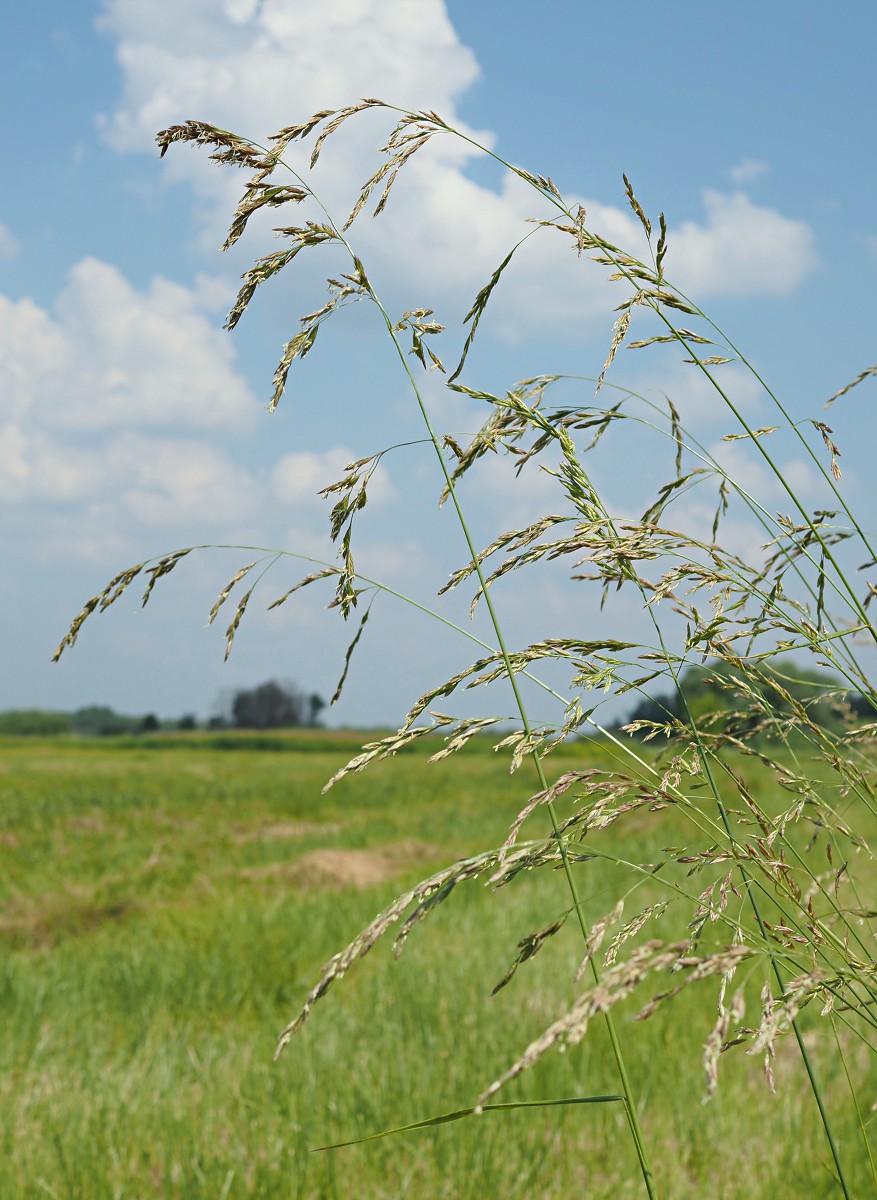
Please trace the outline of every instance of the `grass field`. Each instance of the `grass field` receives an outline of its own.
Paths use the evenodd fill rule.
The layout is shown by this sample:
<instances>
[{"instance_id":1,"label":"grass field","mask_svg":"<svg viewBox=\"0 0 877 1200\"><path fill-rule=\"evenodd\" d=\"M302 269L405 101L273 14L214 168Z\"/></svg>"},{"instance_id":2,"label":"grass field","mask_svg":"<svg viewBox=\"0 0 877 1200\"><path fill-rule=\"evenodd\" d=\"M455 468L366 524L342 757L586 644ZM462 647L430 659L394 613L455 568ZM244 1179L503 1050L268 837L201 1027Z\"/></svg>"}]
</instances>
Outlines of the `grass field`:
<instances>
[{"instance_id":1,"label":"grass field","mask_svg":"<svg viewBox=\"0 0 877 1200\"><path fill-rule=\"evenodd\" d=\"M0 743L0 1139L0 1196L5 1198L470 1197L640 1196L642 1189L622 1111L614 1104L500 1112L332 1152L312 1153L313 1148L472 1105L480 1092L570 1000L581 947L571 923L494 998L489 993L514 958L517 940L558 916L569 904L560 875L523 875L501 893L466 884L411 938L399 964L383 944L334 989L276 1064L272 1057L277 1034L297 1011L325 961L404 886L460 856L501 843L518 806L533 790L525 769L510 778L502 761L478 748L426 769L420 754L404 754L321 795L320 786L360 745L348 735L315 734L276 741L187 738L130 742L7 741ZM792 1042L781 1043L775 1067L779 1094L771 1096L757 1061L740 1053L723 1057L718 1095L706 1105L700 1048L714 1021L717 984L707 981L646 1022L632 1022L638 1003L618 1016L661 1195L668 1197L817 1197L835 1194L832 1172L814 1106ZM507 1101L617 1092L603 1029L595 1024L582 1047L546 1058L498 1097ZM803 1020L857 1197L871 1194L872 1183L830 1025L806 1011ZM636 861L681 836L670 812L619 828L620 852ZM589 910L606 910L605 878L593 864L580 864L581 886ZM867 1054L850 1056L867 1072Z\"/></svg>"}]
</instances>

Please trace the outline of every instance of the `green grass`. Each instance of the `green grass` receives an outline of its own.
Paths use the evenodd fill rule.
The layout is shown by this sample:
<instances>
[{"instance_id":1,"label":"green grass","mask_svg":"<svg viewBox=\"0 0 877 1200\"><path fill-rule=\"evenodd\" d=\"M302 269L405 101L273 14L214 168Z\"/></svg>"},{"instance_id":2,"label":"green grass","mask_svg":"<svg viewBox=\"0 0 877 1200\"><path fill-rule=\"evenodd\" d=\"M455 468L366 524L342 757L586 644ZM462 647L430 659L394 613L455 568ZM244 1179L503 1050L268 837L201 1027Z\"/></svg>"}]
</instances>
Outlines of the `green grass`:
<instances>
[{"instance_id":1,"label":"green grass","mask_svg":"<svg viewBox=\"0 0 877 1200\"><path fill-rule=\"evenodd\" d=\"M476 750L426 770L420 754L403 755L320 796L319 787L352 749L341 735L316 748L218 749L206 738L135 747L55 741L0 744L0 1012L0 1196L7 1197L337 1197L634 1196L642 1189L625 1120L618 1104L497 1113L326 1154L311 1149L467 1106L570 1001L580 946L570 924L493 999L489 993L514 957L516 941L568 907L560 875L527 873L499 894L466 884L411 939L399 964L383 944L335 988L275 1065L275 1036L297 1010L324 961L402 888L441 864L499 841L530 788L524 771L510 780L502 760ZM756 1061L731 1052L721 1062L719 1095L707 1106L699 1049L714 1020L716 983L707 981L646 1022L632 1023L636 1005L619 1010L625 1046L663 1196L829 1196L835 1189L810 1092L792 1042L781 1043L775 1068L779 1094L771 1097ZM595 1024L583 1046L548 1056L498 1098L506 1101L618 1092L603 1026ZM805 1015L803 1028L824 1080L856 1196L871 1187L829 1025ZM655 840L650 823L639 819L616 835L618 851L638 859ZM607 899L597 863L575 868L585 901L595 916ZM350 881L366 861L388 876L363 886ZM660 837L679 837L675 813L660 813ZM866 1055L851 1048L852 1062L867 1071ZM554 763L556 769L588 761L581 755Z\"/></svg>"}]
</instances>

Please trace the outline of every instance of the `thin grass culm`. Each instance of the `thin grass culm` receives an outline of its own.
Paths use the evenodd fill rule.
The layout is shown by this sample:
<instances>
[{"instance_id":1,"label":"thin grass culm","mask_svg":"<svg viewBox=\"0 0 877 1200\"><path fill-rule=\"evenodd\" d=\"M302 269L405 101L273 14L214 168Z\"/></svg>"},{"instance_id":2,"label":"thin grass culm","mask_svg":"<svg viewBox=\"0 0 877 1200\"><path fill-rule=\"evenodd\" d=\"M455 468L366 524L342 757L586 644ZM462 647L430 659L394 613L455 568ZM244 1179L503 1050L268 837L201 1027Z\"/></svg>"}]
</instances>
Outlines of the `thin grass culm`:
<instances>
[{"instance_id":1,"label":"thin grass culm","mask_svg":"<svg viewBox=\"0 0 877 1200\"><path fill-rule=\"evenodd\" d=\"M832 1190L850 1199L853 1177L877 1184L869 1138L867 1070L877 1046L877 970L873 950L877 902L870 839L877 823L873 765L877 690L871 680L877 634L869 616L877 552L845 499L833 429L822 419L796 419L735 345L667 275L673 248L664 216L650 220L625 175L623 193L642 235L636 254L600 236L579 205L568 205L551 180L490 155L532 193L540 212L471 302L457 359L447 372L439 351L446 332L427 306L393 316L382 301L351 231L364 213L382 214L401 171L435 137L465 138L432 112L408 112L368 99L282 129L264 146L197 120L170 127L156 136L162 156L178 141L209 149L212 160L250 172L222 249L235 245L260 210L302 210L301 222L276 228L283 247L248 268L225 325L234 330L260 286L317 247L334 246L347 268L328 280L328 299L298 321L275 370L270 409L281 403L290 372L315 346L321 327L348 303L369 304L389 340L436 465L436 499L446 504L460 532L462 562L437 593L471 589L471 609L486 608L489 641L456 624L459 637L478 643L472 663L419 696L396 732L371 742L333 776L327 788L421 741L437 763L491 730L512 768L534 771L533 795L510 815L506 841L448 865L402 893L328 962L298 1012L279 1036L278 1053L288 1046L320 1000L392 929L397 955L415 928L475 879L495 892L552 871L558 874L556 909L509 949L510 971L493 988L526 987L539 965L518 970L577 925L579 947L571 1001L557 998L553 1017L464 1108L372 1134L372 1138L518 1108L543 1108L544 1102L495 1101L553 1051L580 1045L598 1022L606 1031L617 1082L614 1093L557 1098L557 1105L614 1105L623 1109L644 1196L666 1195L649 1153L650 1108L628 1065L638 1026L695 989L709 994L713 1025L702 1030L703 1093L717 1094L722 1056L735 1050L762 1064L766 1089L775 1089L778 1048L791 1045L823 1131ZM487 390L468 375L470 352L520 248L531 238L560 236L585 269L606 276L624 295L607 322L607 350L590 378L544 374ZM353 529L376 469L393 447L357 459L324 488L337 560L321 563L268 604L283 605L304 587L331 587L331 606L352 623L337 699L378 595L409 603L401 593L357 572ZM309 141L313 169L334 133L366 110L382 110L394 123L376 166L341 223L284 156ZM556 489L552 510L478 547L459 484L493 455L507 455L519 475L531 461L541 465ZM518 648L508 642L501 595L512 580L559 565L600 613L599 632L542 636ZM613 382L619 359L629 353L655 357L655 372L681 361L729 422L724 441L707 447L672 395L661 404ZM600 454L640 455L647 444L649 463L668 463L669 478L637 480L651 492L640 516L619 508L598 484ZM145 579L144 598L192 552L188 547L123 570L77 614L55 655L74 645L83 622ZM262 551L234 572L209 613L212 622L229 603L226 654L269 569L290 562L289 551ZM424 398L425 372L486 416L467 444L436 428ZM513 711L472 717L443 712L467 691L505 684ZM603 747L612 765L551 772L553 751L590 741ZM773 415L756 428L735 396L741 378L757 385ZM793 451L809 464L806 494L784 465ZM829 404L874 381L873 366L840 388ZM534 720L530 696L542 696L552 719ZM626 703L633 707L622 729L613 715ZM448 622L437 603L423 618ZM617 604L623 625L605 632Z\"/></svg>"}]
</instances>

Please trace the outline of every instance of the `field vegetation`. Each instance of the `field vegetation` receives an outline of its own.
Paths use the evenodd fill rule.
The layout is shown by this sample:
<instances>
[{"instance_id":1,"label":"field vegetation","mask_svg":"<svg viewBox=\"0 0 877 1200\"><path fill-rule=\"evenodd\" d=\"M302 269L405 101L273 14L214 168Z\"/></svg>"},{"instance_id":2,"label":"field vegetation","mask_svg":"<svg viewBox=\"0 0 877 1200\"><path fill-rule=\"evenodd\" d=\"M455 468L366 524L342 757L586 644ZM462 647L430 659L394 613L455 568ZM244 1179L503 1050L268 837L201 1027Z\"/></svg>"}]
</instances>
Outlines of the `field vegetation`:
<instances>
[{"instance_id":1,"label":"field vegetation","mask_svg":"<svg viewBox=\"0 0 877 1200\"><path fill-rule=\"evenodd\" d=\"M274 1043L328 958L403 887L448 862L500 844L528 788L482 738L442 766L426 768L423 750L408 751L320 797L321 785L358 746L356 736L309 730L257 742L247 735L168 735L122 743L6 739L0 745L0 996L4 1033L0 1048L0 1195L12 1198L364 1197L637 1196L637 1166L622 1111L613 1103L505 1110L335 1151L313 1149L466 1107L571 998L578 951L573 941L556 939L493 997L490 990L507 972L515 943L564 907L556 874L525 872L500 893L470 882L409 941L400 964L378 946L274 1063ZM774 1065L776 1096L753 1060L727 1055L717 1096L706 1106L707 1078L697 1064L715 1016L715 989L690 989L647 1021L633 1021L640 1002L617 1009L655 1170L672 1197L828 1196L835 1186L804 1071L792 1042L781 1042ZM507 1088L506 1102L618 1093L606 1032L596 1026L584 1044L568 1054L547 1056ZM835 1134L848 1152L861 1143L831 1027L814 1013L803 1032L841 1119ZM619 828L612 842L620 858L646 862L655 851L648 814ZM561 752L558 769L612 768L610 744ZM614 904L599 863L590 863L584 899L595 912ZM856 1195L870 1194L865 1157L856 1149L850 1185ZM661 815L666 843L689 836L673 813ZM851 1042L847 1062L865 1080L868 1056ZM647 882L636 907L661 899L663 889ZM748 979L756 1006L760 978Z\"/></svg>"}]
</instances>

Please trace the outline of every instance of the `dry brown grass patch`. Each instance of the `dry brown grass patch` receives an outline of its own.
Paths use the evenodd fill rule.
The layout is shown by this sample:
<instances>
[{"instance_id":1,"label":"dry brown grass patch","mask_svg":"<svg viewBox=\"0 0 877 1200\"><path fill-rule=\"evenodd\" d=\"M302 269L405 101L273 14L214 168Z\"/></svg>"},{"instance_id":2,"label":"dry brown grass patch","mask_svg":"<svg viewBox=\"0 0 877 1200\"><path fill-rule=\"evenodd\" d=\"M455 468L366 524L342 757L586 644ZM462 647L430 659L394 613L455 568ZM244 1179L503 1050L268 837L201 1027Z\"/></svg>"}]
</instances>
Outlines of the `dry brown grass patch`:
<instances>
[{"instance_id":1,"label":"dry brown grass patch","mask_svg":"<svg viewBox=\"0 0 877 1200\"><path fill-rule=\"evenodd\" d=\"M256 841L288 840L302 838L319 833L336 833L340 827L336 824L322 824L304 821L288 821L252 828L238 823L234 827L234 840L240 844Z\"/></svg>"},{"instance_id":2,"label":"dry brown grass patch","mask_svg":"<svg viewBox=\"0 0 877 1200\"><path fill-rule=\"evenodd\" d=\"M412 838L394 843L366 849L325 848L311 851L290 862L276 863L240 870L240 877L257 881L277 878L297 887L330 889L347 887L366 888L396 877L408 869L440 854L440 848Z\"/></svg>"},{"instance_id":3,"label":"dry brown grass patch","mask_svg":"<svg viewBox=\"0 0 877 1200\"><path fill-rule=\"evenodd\" d=\"M79 888L60 893L48 893L41 896L19 900L6 904L0 913L0 937L18 948L33 950L49 949L63 938L92 933L107 925L123 920L137 907L126 900L103 901L97 900Z\"/></svg>"}]
</instances>

